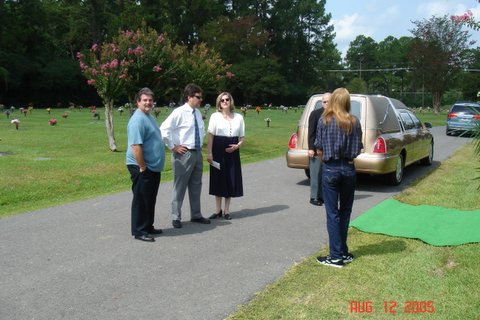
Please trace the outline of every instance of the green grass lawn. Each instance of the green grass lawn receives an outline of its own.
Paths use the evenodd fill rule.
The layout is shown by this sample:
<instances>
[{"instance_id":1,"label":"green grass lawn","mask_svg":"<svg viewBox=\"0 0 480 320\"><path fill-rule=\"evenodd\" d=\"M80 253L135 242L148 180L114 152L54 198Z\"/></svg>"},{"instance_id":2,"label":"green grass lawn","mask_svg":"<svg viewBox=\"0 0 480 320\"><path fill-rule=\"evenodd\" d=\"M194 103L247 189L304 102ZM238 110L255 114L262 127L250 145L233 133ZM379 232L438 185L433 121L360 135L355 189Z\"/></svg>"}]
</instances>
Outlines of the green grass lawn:
<instances>
[{"instance_id":1,"label":"green grass lawn","mask_svg":"<svg viewBox=\"0 0 480 320\"><path fill-rule=\"evenodd\" d=\"M245 319L425 319L479 319L480 297L478 289L480 285L480 267L478 255L480 251L480 244L470 244L452 247L435 247L418 240L364 233L350 228L348 241L351 252L357 257L354 261L342 269L331 268L319 265L315 260L315 256L328 254L327 248L323 248L315 255L294 266L279 280L257 295L250 303L228 318L232 320ZM468 144L428 176L396 197L400 201L412 204L418 203L451 207L464 210L479 209L480 203L478 181L473 178L478 175L472 165L473 153L473 146ZM448 180L448 188L444 182Z\"/></svg>"},{"instance_id":2,"label":"green grass lawn","mask_svg":"<svg viewBox=\"0 0 480 320\"><path fill-rule=\"evenodd\" d=\"M9 154L0 157L0 217L116 192L128 190L131 184L125 164L126 136L126 127L128 119L128 111L121 115L115 111L115 136L119 152L109 152L105 126L103 109L98 109L101 120L94 119L88 109L69 111L65 109L52 109L50 114L44 109L36 109L25 117L18 110L8 118L4 114L0 120L0 152ZM245 118L246 126L246 139L241 151L242 163L248 163L278 157L285 153L290 135L295 131L302 110L295 112L291 110L286 113L281 111L264 109L258 114L253 110L249 110ZM172 180L170 155L167 150L166 168L162 174L162 181ZM167 116L171 109L164 108L158 118L159 125ZM18 132L10 122L12 118L18 118L21 122ZM56 126L50 126L47 121L52 118L56 118L58 122ZM267 116L271 120L269 128L264 120ZM66 112L70 114L66 119L60 116ZM204 125L208 126L208 116Z\"/></svg>"},{"instance_id":3,"label":"green grass lawn","mask_svg":"<svg viewBox=\"0 0 480 320\"><path fill-rule=\"evenodd\" d=\"M284 277L268 287L229 319L343 319L347 318L384 319L477 319L480 308L478 289L480 285L478 254L480 245L475 244L452 247L433 247L417 240L388 237L351 230L349 234L350 249L358 258L347 267L339 270L318 265L312 256L289 270ZM0 120L0 152L9 154L0 157L0 217L130 189L130 181L125 165L126 131L127 115L115 114L116 139L119 152L109 152L105 130L103 110L99 110L102 120L95 120L87 109L71 111L67 119L60 117L67 110L54 108L50 115L44 110L35 110L25 117L16 112L8 120L3 114ZM477 184L471 178L479 175L471 164L474 157L471 146L467 146L423 180L397 197L401 201L414 204L420 203L451 206L458 209L479 208ZM259 115L251 109L246 116L246 142L241 151L243 164L284 155L290 135L296 128L301 112L270 110L262 110ZM419 306L433 305L434 313L405 313L409 301L417 301ZM420 119L439 125L445 125L445 114L417 113ZM166 166L162 178L163 182L172 178L168 152ZM18 117L21 122L18 132L10 121L14 117ZM351 312L352 306L365 310L373 310L369 314ZM166 118L168 111L164 108L158 119L159 124ZM54 116L58 121L57 126L48 126L48 120ZM272 120L269 128L264 121L268 116ZM327 254L327 248L320 248L319 254Z\"/></svg>"},{"instance_id":4,"label":"green grass lawn","mask_svg":"<svg viewBox=\"0 0 480 320\"><path fill-rule=\"evenodd\" d=\"M432 123L433 126L442 126L446 125L447 118L448 108L442 108L439 114L436 114L431 111L419 110L421 109L415 110L415 115L423 122L428 122Z\"/></svg>"},{"instance_id":5,"label":"green grass lawn","mask_svg":"<svg viewBox=\"0 0 480 320\"><path fill-rule=\"evenodd\" d=\"M34 109L32 113L24 117L18 110L8 118L4 114L0 121L0 152L9 154L0 157L0 217L34 210L60 204L126 190L130 188L129 176L125 167L126 129L128 118L128 111L121 115L115 111L115 136L119 152L109 152L105 128L103 109L98 109L101 120L94 119L88 109L70 111L65 109L52 109L50 114L44 109ZM264 109L258 114L253 110L249 110L245 118L246 126L246 139L241 151L241 157L244 164L272 158L284 155L290 136L296 129L302 110L290 110L286 113L275 109ZM441 124L445 123L445 115L422 112L417 114L421 120ZM172 180L169 150L167 152L166 166L162 176L162 181ZM158 118L159 125L167 116L171 109L164 108ZM18 131L10 121L17 117L21 122ZM58 122L56 126L50 126L47 121L52 118L56 118ZM265 118L271 118L270 127L266 126ZM67 118L60 117L65 113L69 114ZM208 126L208 115L205 125Z\"/></svg>"}]
</instances>

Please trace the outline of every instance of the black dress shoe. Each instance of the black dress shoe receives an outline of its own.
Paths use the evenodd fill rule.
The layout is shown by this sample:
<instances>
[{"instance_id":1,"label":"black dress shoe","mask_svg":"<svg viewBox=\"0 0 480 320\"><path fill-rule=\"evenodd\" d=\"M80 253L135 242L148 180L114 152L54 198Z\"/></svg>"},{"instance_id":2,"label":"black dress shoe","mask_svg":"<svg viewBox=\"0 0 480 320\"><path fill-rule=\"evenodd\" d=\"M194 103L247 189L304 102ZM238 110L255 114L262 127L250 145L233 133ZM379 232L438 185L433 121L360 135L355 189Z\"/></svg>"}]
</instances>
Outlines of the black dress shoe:
<instances>
[{"instance_id":1,"label":"black dress shoe","mask_svg":"<svg viewBox=\"0 0 480 320\"><path fill-rule=\"evenodd\" d=\"M180 220L172 220L172 226L175 228L182 228L182 224Z\"/></svg>"},{"instance_id":2,"label":"black dress shoe","mask_svg":"<svg viewBox=\"0 0 480 320\"><path fill-rule=\"evenodd\" d=\"M221 210L217 213L215 213L210 216L209 219L214 219L222 217L222 210Z\"/></svg>"},{"instance_id":3,"label":"black dress shoe","mask_svg":"<svg viewBox=\"0 0 480 320\"><path fill-rule=\"evenodd\" d=\"M203 217L199 217L201 218L195 218L191 219L191 222L205 224L210 224L211 222L210 220Z\"/></svg>"},{"instance_id":4,"label":"black dress shoe","mask_svg":"<svg viewBox=\"0 0 480 320\"><path fill-rule=\"evenodd\" d=\"M155 239L153 237L146 235L135 235L134 238L138 240L149 242L155 242Z\"/></svg>"},{"instance_id":5,"label":"black dress shoe","mask_svg":"<svg viewBox=\"0 0 480 320\"><path fill-rule=\"evenodd\" d=\"M153 234L158 235L156 234L161 234L163 233L162 229L156 229L154 228L150 230L149 233L149 234Z\"/></svg>"},{"instance_id":6,"label":"black dress shoe","mask_svg":"<svg viewBox=\"0 0 480 320\"><path fill-rule=\"evenodd\" d=\"M310 200L310 204L318 206L322 206L323 205L323 201L315 198L311 198Z\"/></svg>"},{"instance_id":7,"label":"black dress shoe","mask_svg":"<svg viewBox=\"0 0 480 320\"><path fill-rule=\"evenodd\" d=\"M231 220L232 219L230 214L226 213L224 216L225 220Z\"/></svg>"}]
</instances>

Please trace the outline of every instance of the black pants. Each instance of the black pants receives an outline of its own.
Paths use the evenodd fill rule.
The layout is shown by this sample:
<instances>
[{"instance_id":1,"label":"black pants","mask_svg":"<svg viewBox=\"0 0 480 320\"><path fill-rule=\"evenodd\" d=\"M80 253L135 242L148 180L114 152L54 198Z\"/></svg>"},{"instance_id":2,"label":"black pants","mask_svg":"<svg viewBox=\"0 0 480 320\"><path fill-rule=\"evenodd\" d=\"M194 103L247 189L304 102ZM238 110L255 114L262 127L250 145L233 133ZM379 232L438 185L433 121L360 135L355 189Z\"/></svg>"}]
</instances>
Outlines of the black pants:
<instances>
[{"instance_id":1,"label":"black pants","mask_svg":"<svg viewBox=\"0 0 480 320\"><path fill-rule=\"evenodd\" d=\"M156 199L159 187L161 176L160 172L154 172L147 169L144 172L140 173L139 167L134 165L128 165L127 167L130 173L132 184L132 189L133 195L131 211L131 229L132 235L146 235L153 229L155 210Z\"/></svg>"}]
</instances>

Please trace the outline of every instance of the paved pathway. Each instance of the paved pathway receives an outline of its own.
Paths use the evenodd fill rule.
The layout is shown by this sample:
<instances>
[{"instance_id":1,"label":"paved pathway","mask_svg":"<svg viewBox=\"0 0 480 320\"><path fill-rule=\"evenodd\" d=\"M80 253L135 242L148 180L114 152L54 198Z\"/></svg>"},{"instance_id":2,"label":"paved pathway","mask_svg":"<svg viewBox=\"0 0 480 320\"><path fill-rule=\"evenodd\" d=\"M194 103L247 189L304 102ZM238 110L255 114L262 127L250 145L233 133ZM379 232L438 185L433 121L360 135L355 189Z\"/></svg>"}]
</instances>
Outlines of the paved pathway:
<instances>
[{"instance_id":1,"label":"paved pathway","mask_svg":"<svg viewBox=\"0 0 480 320\"><path fill-rule=\"evenodd\" d=\"M218 220L209 225L201 225L184 222L183 229L172 229L169 212L172 183L161 183L158 199L156 226L165 230L155 243L147 243L135 240L130 236L130 210L131 192L125 192L1 219L0 226L0 319L116 319L222 319L235 311L238 305L247 303L255 294L280 277L295 263L316 252L327 243L324 208L308 205L308 182L301 171L286 168L284 157L243 166L245 196L232 201L233 220ZM355 217L382 200L398 192L401 187L389 187L379 183L368 181L359 183L353 213ZM214 198L208 195L208 172L204 177L202 204L205 217L214 212ZM407 182L428 169L417 166L407 172ZM452 152L443 150L446 144L438 146L442 159ZM189 221L188 199L184 205L184 221Z\"/></svg>"}]
</instances>

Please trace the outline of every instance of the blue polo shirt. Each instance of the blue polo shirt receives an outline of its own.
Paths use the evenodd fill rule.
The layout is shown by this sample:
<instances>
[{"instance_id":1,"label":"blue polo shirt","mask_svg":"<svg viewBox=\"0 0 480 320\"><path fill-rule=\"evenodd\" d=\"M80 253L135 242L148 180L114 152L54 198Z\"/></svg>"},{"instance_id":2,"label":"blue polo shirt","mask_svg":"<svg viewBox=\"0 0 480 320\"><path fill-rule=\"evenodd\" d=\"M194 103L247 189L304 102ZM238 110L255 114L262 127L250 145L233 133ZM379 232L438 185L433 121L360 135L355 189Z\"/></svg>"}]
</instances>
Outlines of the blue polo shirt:
<instances>
[{"instance_id":1,"label":"blue polo shirt","mask_svg":"<svg viewBox=\"0 0 480 320\"><path fill-rule=\"evenodd\" d=\"M131 145L136 144L141 144L142 146L145 162L148 169L154 172L160 172L163 170L165 161L165 148L158 125L154 117L137 109L129 120L127 127L128 142L126 156L126 165L138 165L133 155Z\"/></svg>"}]
</instances>

